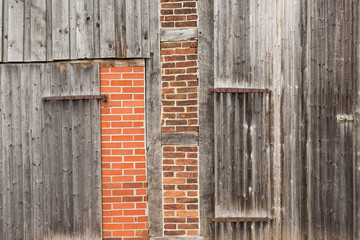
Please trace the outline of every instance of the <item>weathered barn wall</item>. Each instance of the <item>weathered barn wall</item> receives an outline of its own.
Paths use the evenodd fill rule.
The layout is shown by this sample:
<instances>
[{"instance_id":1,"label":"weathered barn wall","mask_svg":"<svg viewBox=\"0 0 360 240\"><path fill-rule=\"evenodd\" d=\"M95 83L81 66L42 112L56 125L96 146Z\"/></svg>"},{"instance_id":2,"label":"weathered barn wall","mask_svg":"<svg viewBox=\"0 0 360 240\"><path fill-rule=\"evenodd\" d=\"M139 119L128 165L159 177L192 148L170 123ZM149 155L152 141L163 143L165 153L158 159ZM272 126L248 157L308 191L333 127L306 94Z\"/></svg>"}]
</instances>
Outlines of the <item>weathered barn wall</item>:
<instances>
[{"instance_id":1,"label":"weathered barn wall","mask_svg":"<svg viewBox=\"0 0 360 240\"><path fill-rule=\"evenodd\" d=\"M288 21L284 23L284 72L282 125L283 129L283 181L282 185L283 213L283 235L288 238L301 239L352 239L354 230L357 227L353 225L353 175L354 171L353 154L353 123L337 123L336 116L342 114L353 115L354 90L353 83L356 79L355 65L354 38L356 34L353 28L358 20L353 17L354 10L358 10L356 1L313 1L288 3L283 7L289 11L287 17Z\"/></svg>"},{"instance_id":2,"label":"weathered barn wall","mask_svg":"<svg viewBox=\"0 0 360 240\"><path fill-rule=\"evenodd\" d=\"M0 87L1 103L0 146L1 150L0 161L0 239L101 239L101 167L100 144L100 104L98 100L57 101L42 101L42 97L74 95L80 94L87 95L100 93L99 64L88 65L74 64L17 64L17 65L0 65Z\"/></svg>"},{"instance_id":3,"label":"weathered barn wall","mask_svg":"<svg viewBox=\"0 0 360 240\"><path fill-rule=\"evenodd\" d=\"M359 5L357 1L332 0L302 1L215 1L213 10L201 5L205 8L200 15L200 21L206 25L201 27L204 38L199 38L200 56L204 53L209 57L200 60L200 83L208 84L212 88L212 82L204 77L210 76L204 71L214 68L214 87L232 88L268 88L272 89L270 106L271 114L271 153L273 204L270 217L274 218L272 225L271 239L359 239L358 222L359 204L357 151L358 141L357 133L358 119L353 123L337 123L336 116L340 114L358 114L358 58L358 37ZM200 115L200 132L205 120L211 117L211 107ZM221 233L221 224L217 224L216 232L220 232L219 239L226 239L226 224ZM208 53L214 36L214 50ZM233 224L233 232L237 232L237 225ZM216 153L219 147L215 143L214 148ZM212 13L215 20L208 16ZM208 29L213 28L214 34Z\"/></svg>"},{"instance_id":4,"label":"weathered barn wall","mask_svg":"<svg viewBox=\"0 0 360 240\"><path fill-rule=\"evenodd\" d=\"M76 59L111 58L150 58L149 45L149 0L78 0L74 1L68 0L0 0L0 62L33 62Z\"/></svg>"}]
</instances>

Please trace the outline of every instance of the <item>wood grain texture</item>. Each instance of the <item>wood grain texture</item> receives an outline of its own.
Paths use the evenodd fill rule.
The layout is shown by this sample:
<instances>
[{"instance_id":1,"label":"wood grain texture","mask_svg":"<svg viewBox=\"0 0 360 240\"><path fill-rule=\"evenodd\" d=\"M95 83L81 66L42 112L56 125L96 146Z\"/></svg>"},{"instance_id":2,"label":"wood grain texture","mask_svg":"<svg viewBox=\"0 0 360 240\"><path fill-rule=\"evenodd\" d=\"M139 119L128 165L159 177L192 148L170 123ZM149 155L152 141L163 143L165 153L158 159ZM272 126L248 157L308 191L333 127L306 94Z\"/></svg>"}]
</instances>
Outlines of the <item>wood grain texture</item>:
<instances>
[{"instance_id":1,"label":"wood grain texture","mask_svg":"<svg viewBox=\"0 0 360 240\"><path fill-rule=\"evenodd\" d=\"M106 0L102 1L94 0L81 0L77 1L63 0L1 0L0 5L0 25L1 39L0 50L1 62L41 62L57 60L68 60L104 58L150 58L149 45L149 14L149 0Z\"/></svg>"},{"instance_id":2,"label":"wood grain texture","mask_svg":"<svg viewBox=\"0 0 360 240\"><path fill-rule=\"evenodd\" d=\"M160 2L156 1L149 1L150 11L149 10L150 24L149 28L151 33L149 36L150 52L150 59L146 59L146 84L146 101L145 99L146 107L146 148L147 170L148 176L152 176L148 180L148 198L149 220L149 238L162 237L163 235L163 213L162 190L162 157L161 134L161 75L160 34Z\"/></svg>"},{"instance_id":3,"label":"wood grain texture","mask_svg":"<svg viewBox=\"0 0 360 240\"><path fill-rule=\"evenodd\" d=\"M273 194L269 203L272 207L271 214L275 220L273 224L269 225L272 239L359 239L359 194L357 187L359 180L357 122L341 124L336 122L336 116L341 114L358 115L358 81L359 5L357 1L326 0L306 1L278 1L274 4L270 1L247 1L230 0L214 2L214 70L215 88L230 88L239 87L272 89L269 105L270 113L270 163L271 190ZM240 166L231 160L237 156L228 151L228 144L240 144L226 139L227 143L215 144L215 153L223 156L224 164L219 163L217 175L225 178L229 173L228 166L249 170L250 165ZM238 233L244 238L260 238L264 231L256 226L233 226L217 224L216 231L225 239L231 238L238 229L245 231ZM217 207L219 211L229 204L234 204L229 197L230 187L224 182L216 188L224 192L218 196L218 201L225 204ZM234 118L230 111L221 118L216 115L215 123L225 128L215 138L227 137L226 122ZM262 192L266 185L260 184L260 188L254 189L254 195L248 197L256 205L250 205L246 210L266 203L256 200L256 195ZM252 183L255 178L261 177L248 170L246 181ZM221 98L217 103L232 108L228 98ZM257 105L253 105L246 115L251 117L256 111ZM252 155L252 159L258 159L260 151L255 151ZM267 170L256 163L256 170L263 172ZM256 123L256 116L243 122ZM241 128L230 134L240 134ZM252 233L246 232L247 228L251 229ZM225 207L225 213L231 213Z\"/></svg>"},{"instance_id":4,"label":"wood grain texture","mask_svg":"<svg viewBox=\"0 0 360 240\"><path fill-rule=\"evenodd\" d=\"M214 224L210 224L210 219L214 217L214 148L214 134L212 130L214 127L214 121L213 100L213 96L208 94L208 90L214 87L214 51L213 53L214 45L214 22L214 1L210 0L198 1L199 11L198 44L199 70L199 147L199 167L200 203L200 235L207 239L213 239L214 235Z\"/></svg>"},{"instance_id":5,"label":"wood grain texture","mask_svg":"<svg viewBox=\"0 0 360 240\"><path fill-rule=\"evenodd\" d=\"M100 94L99 64L90 65L72 64L28 64L0 65L1 99L1 124L1 145L2 151L0 164L1 194L0 207L1 239L101 239L101 167L100 144L100 105L98 100L58 101L43 102L41 98L43 94L55 95L70 94ZM83 87L74 88L75 85Z\"/></svg>"}]
</instances>

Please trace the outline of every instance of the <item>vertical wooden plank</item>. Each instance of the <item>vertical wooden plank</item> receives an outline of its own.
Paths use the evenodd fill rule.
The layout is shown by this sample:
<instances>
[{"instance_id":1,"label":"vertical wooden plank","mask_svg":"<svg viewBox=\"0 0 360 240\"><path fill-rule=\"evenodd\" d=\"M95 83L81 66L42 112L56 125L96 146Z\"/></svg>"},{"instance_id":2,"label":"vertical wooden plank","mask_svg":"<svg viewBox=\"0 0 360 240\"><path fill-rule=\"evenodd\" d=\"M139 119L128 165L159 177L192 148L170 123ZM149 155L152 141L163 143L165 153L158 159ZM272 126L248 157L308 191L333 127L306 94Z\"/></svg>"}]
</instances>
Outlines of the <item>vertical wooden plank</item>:
<instances>
[{"instance_id":1,"label":"vertical wooden plank","mask_svg":"<svg viewBox=\"0 0 360 240\"><path fill-rule=\"evenodd\" d=\"M20 66L10 66L10 79L11 87L10 91L12 95L11 108L11 128L10 126L12 132L11 139L10 151L12 152L12 156L9 160L11 161L10 167L11 177L11 201L12 201L10 205L13 209L13 219L11 227L13 228L13 237L18 238L23 238L23 211L22 200L23 194L22 190L23 184L23 179L22 170L23 172L22 161L21 136L22 135L21 122L21 108L22 110L21 101L21 73Z\"/></svg>"},{"instance_id":2,"label":"vertical wooden plank","mask_svg":"<svg viewBox=\"0 0 360 240\"><path fill-rule=\"evenodd\" d=\"M50 145L50 149L45 149L50 152L50 173L51 193L50 197L51 203L51 235L53 238L58 234L65 234L62 199L63 193L63 184L62 180L63 172L62 137L62 102L52 101L54 102L44 103L50 105L51 123L51 127L49 139ZM62 69L54 64L47 66L52 69L50 78L51 84L51 96L57 96L61 95L62 87L64 80L66 81L66 69Z\"/></svg>"},{"instance_id":3,"label":"vertical wooden plank","mask_svg":"<svg viewBox=\"0 0 360 240\"><path fill-rule=\"evenodd\" d=\"M115 31L116 53L116 57L119 58L125 58L126 56L126 50L127 48L126 43L127 45L126 38L126 0L115 0L115 8L114 6L115 12Z\"/></svg>"},{"instance_id":4,"label":"vertical wooden plank","mask_svg":"<svg viewBox=\"0 0 360 240\"><path fill-rule=\"evenodd\" d=\"M75 19L76 17L76 51L77 53L75 57L76 59L93 58L94 56L94 0L77 0L76 3L76 14Z\"/></svg>"},{"instance_id":5,"label":"vertical wooden plank","mask_svg":"<svg viewBox=\"0 0 360 240\"><path fill-rule=\"evenodd\" d=\"M92 178L91 208L92 210L89 228L93 231L91 237L95 239L102 238L102 194L101 165L101 144L100 103L99 101L93 101L91 104L91 124L92 128L91 141L92 145L91 162L93 166L92 171ZM100 68L99 64L94 64L92 72L91 71L93 81L91 90L93 94L100 94Z\"/></svg>"},{"instance_id":6,"label":"vertical wooden plank","mask_svg":"<svg viewBox=\"0 0 360 240\"><path fill-rule=\"evenodd\" d=\"M83 199L81 199L81 194L85 191L82 189L83 183L84 185L83 171L82 167L85 159L82 159L84 141L83 136L84 112L83 105L83 101L73 101L73 111L71 114L73 115L72 128L72 156L73 182L77 184L73 184L73 201L74 207L73 211L74 225L74 237L80 237L81 230L84 229L83 221L82 217L83 209ZM82 79L80 78L71 78L72 83L80 86ZM73 67L76 69L76 66ZM74 73L76 74L76 70ZM76 89L79 90L80 88Z\"/></svg>"},{"instance_id":7,"label":"vertical wooden plank","mask_svg":"<svg viewBox=\"0 0 360 240\"><path fill-rule=\"evenodd\" d=\"M141 0L126 0L126 47L127 57L130 58L135 58L141 56L141 37L142 29L141 25L142 21L141 10Z\"/></svg>"},{"instance_id":8,"label":"vertical wooden plank","mask_svg":"<svg viewBox=\"0 0 360 240\"><path fill-rule=\"evenodd\" d=\"M46 13L47 15L46 0L32 0L31 3L30 18L31 24L30 22L31 30L29 42L31 45L31 55L30 60L34 62L37 61L46 61L47 57L46 55L47 47L48 41L47 43L47 38L46 33L47 29L46 24L47 20ZM56 10L59 11L61 10Z\"/></svg>"},{"instance_id":9,"label":"vertical wooden plank","mask_svg":"<svg viewBox=\"0 0 360 240\"><path fill-rule=\"evenodd\" d=\"M0 60L2 63L3 59L3 26L5 22L3 16L4 16L3 11L4 0L0 0L0 19L2 19L2 21L0 21Z\"/></svg>"},{"instance_id":10,"label":"vertical wooden plank","mask_svg":"<svg viewBox=\"0 0 360 240\"><path fill-rule=\"evenodd\" d=\"M115 24L114 1L116 0L102 0L99 2L100 12L100 54L101 58L112 58L116 56L115 47L116 49L115 36Z\"/></svg>"},{"instance_id":11,"label":"vertical wooden plank","mask_svg":"<svg viewBox=\"0 0 360 240\"><path fill-rule=\"evenodd\" d=\"M150 50L149 39L150 33L149 29L150 19L150 8L149 1L151 0L143 0L140 2L141 6L141 16L140 14L141 22L141 37L140 35L141 41L141 47L140 45L141 51L141 58L149 58L150 56Z\"/></svg>"},{"instance_id":12,"label":"vertical wooden plank","mask_svg":"<svg viewBox=\"0 0 360 240\"><path fill-rule=\"evenodd\" d=\"M52 24L51 29L46 30L48 31L52 30L53 41L52 42L53 46L52 51L53 51L52 55L54 60L64 60L70 58L70 43L69 45L70 37L70 23L69 0L59 0L55 1L51 1L52 7L51 5L52 13Z\"/></svg>"},{"instance_id":13,"label":"vertical wooden plank","mask_svg":"<svg viewBox=\"0 0 360 240\"><path fill-rule=\"evenodd\" d=\"M11 90L12 97L10 105L11 105L11 132L12 130L10 150L12 153L10 160L11 162L10 166L11 178L11 201L12 201L10 205L13 209L13 219L11 227L13 228L13 237L18 238L23 238L23 207L21 203L23 194L22 189L23 185L22 164L22 160L21 137L22 133L21 124L21 108L22 110L21 101L21 73L20 66L10 66L10 78Z\"/></svg>"},{"instance_id":14,"label":"vertical wooden plank","mask_svg":"<svg viewBox=\"0 0 360 240\"><path fill-rule=\"evenodd\" d=\"M24 17L24 0L21 1L17 0L8 0L8 32L7 36L8 40L7 46L8 50L8 61L13 62L20 62L24 60L24 21L23 23Z\"/></svg>"},{"instance_id":15,"label":"vertical wooden plank","mask_svg":"<svg viewBox=\"0 0 360 240\"><path fill-rule=\"evenodd\" d=\"M162 158L161 135L161 88L160 37L159 39L160 33L160 3L157 1L150 1L150 32L152 33L149 40L151 54L150 59L146 60L145 76L146 94L146 128L146 148L147 170L147 174L152 177L148 179L148 198L149 220L149 237L158 237L162 236L163 230L163 216L162 193Z\"/></svg>"},{"instance_id":16,"label":"vertical wooden plank","mask_svg":"<svg viewBox=\"0 0 360 240\"><path fill-rule=\"evenodd\" d=\"M28 62L30 61L31 57L31 4L30 0L24 0L24 17L23 21L24 29L23 36L24 34L23 47L23 61Z\"/></svg>"},{"instance_id":17,"label":"vertical wooden plank","mask_svg":"<svg viewBox=\"0 0 360 240\"><path fill-rule=\"evenodd\" d=\"M52 15L53 9L52 0L46 0L46 57L47 61L50 61L54 60L53 51L54 47L53 42L54 42L53 29L53 19Z\"/></svg>"},{"instance_id":18,"label":"vertical wooden plank","mask_svg":"<svg viewBox=\"0 0 360 240\"><path fill-rule=\"evenodd\" d=\"M43 204L42 208L43 210L43 221L42 223L43 233L45 237L50 237L51 209L51 184L50 180L51 176L50 172L51 166L51 154L49 150L51 145L50 146L51 128L51 106L48 102L47 104L44 103L42 111L42 130L41 128L42 136L42 156L43 188L42 200ZM41 91L44 96L51 96L51 78L52 68L47 66L44 70L44 76L41 80Z\"/></svg>"},{"instance_id":19,"label":"vertical wooden plank","mask_svg":"<svg viewBox=\"0 0 360 240\"><path fill-rule=\"evenodd\" d=\"M69 0L69 44L69 49L70 59L77 59L77 17L78 19L76 8L77 1L73 1Z\"/></svg>"},{"instance_id":20,"label":"vertical wooden plank","mask_svg":"<svg viewBox=\"0 0 360 240\"><path fill-rule=\"evenodd\" d=\"M360 74L359 69L360 57L359 44L360 38L359 34L360 34L359 24L353 24L353 42L354 46L353 55L354 63L353 65L356 70L352 73L354 74L353 81L353 86L354 90L353 95L354 101L353 108L353 112L355 120L354 124L353 141L353 170L354 182L353 189L354 199L353 212L354 210L353 219L353 225L358 227L360 223L360 189L356 186L359 186L360 182L360 151L358 150L360 146L360 127L359 123L360 115L360 85L359 78ZM359 19L360 15L360 6L358 1L354 1L353 11L354 15L353 14L354 19ZM360 239L360 228L354 227L353 230L353 239Z\"/></svg>"},{"instance_id":21,"label":"vertical wooden plank","mask_svg":"<svg viewBox=\"0 0 360 240\"><path fill-rule=\"evenodd\" d=\"M94 0L93 19L94 27L93 25L94 33L94 57L96 58L100 58L100 12L99 1L101 0Z\"/></svg>"},{"instance_id":22,"label":"vertical wooden plank","mask_svg":"<svg viewBox=\"0 0 360 240\"><path fill-rule=\"evenodd\" d=\"M3 36L2 37L2 61L4 62L8 62L8 32L9 26L8 22L9 18L9 7L8 9L9 0L3 0L2 13L3 20L2 23Z\"/></svg>"},{"instance_id":23,"label":"vertical wooden plank","mask_svg":"<svg viewBox=\"0 0 360 240\"><path fill-rule=\"evenodd\" d=\"M72 175L73 170L72 165L72 129L73 109L72 111L73 101L62 102L62 115L61 119L62 129L62 152L63 160L62 158L63 166L63 174L62 178L63 196L62 195L63 203L63 219L64 223L65 231L71 233L74 229L73 208L74 208L72 199L73 199L72 191L73 185L77 182L73 182ZM71 89L69 85L70 79L70 75L66 82L67 86L62 86L62 94L67 95L71 95Z\"/></svg>"},{"instance_id":24,"label":"vertical wooden plank","mask_svg":"<svg viewBox=\"0 0 360 240\"><path fill-rule=\"evenodd\" d=\"M12 142L11 115L11 111L12 107L11 102L12 100L10 76L10 69L5 65L0 66L1 70L1 85L2 93L1 97L2 121L3 126L7 126L2 128L2 140L3 148L2 152L3 168L3 174L1 179L3 187L3 206L11 206L3 208L3 214L4 218L3 223L3 238L8 239L14 236L14 232L12 227L13 223L13 210L15 209L11 208L12 202L12 193L11 195L12 188L11 184L12 182L11 163L12 155L11 146Z\"/></svg>"},{"instance_id":25,"label":"vertical wooden plank","mask_svg":"<svg viewBox=\"0 0 360 240\"><path fill-rule=\"evenodd\" d=\"M30 114L32 107L30 98L31 90L31 84L30 65L22 65L21 72L21 78L20 82L21 90L21 121L22 125L21 127L22 131L21 136L22 161L21 163L22 167L22 171L21 175L23 176L22 182L22 186L23 218L23 239L33 239L33 230L31 218L32 213L31 196L32 198L31 185L32 181L31 160L31 153L30 130Z\"/></svg>"},{"instance_id":26,"label":"vertical wooden plank","mask_svg":"<svg viewBox=\"0 0 360 240\"><path fill-rule=\"evenodd\" d=\"M199 167L200 201L200 235L209 238L214 234L213 224L209 224L209 220L214 216L214 187L213 182L214 170L214 163L213 159L214 155L214 144L213 139L214 134L212 129L214 129L212 96L207 93L207 89L214 87L214 36L214 1L208 0L198 1L199 27L198 27L199 75L199 127ZM151 35L153 33L150 28ZM150 8L150 15L152 11Z\"/></svg>"},{"instance_id":27,"label":"vertical wooden plank","mask_svg":"<svg viewBox=\"0 0 360 240\"><path fill-rule=\"evenodd\" d=\"M3 156L3 152L1 152L0 155L0 238L4 238L5 227L4 221L6 221L4 217L5 216L4 212L5 212L4 206L5 184L4 179L6 175L5 169L5 162ZM4 112L2 102L0 104L0 147L3 149L3 120ZM2 101L3 92L3 83L4 81L2 72L4 71L2 67L0 65L0 100Z\"/></svg>"},{"instance_id":28,"label":"vertical wooden plank","mask_svg":"<svg viewBox=\"0 0 360 240\"><path fill-rule=\"evenodd\" d=\"M31 107L30 126L32 130L30 135L31 149L31 162L32 180L31 189L32 195L31 204L32 208L31 219L34 239L41 239L43 236L43 200L42 196L43 192L42 150L42 131L41 121L42 109L41 97L42 91L41 86L41 82L43 82L46 75L45 69L45 65L44 64L40 65L35 65L31 66L31 96L30 94L32 109Z\"/></svg>"},{"instance_id":29,"label":"vertical wooden plank","mask_svg":"<svg viewBox=\"0 0 360 240\"><path fill-rule=\"evenodd\" d=\"M282 132L281 129L281 119L280 114L272 114L272 123L273 123L271 131L273 142L272 154L271 159L273 159L272 169L273 175L273 188L272 188L274 196L273 197L273 210L274 208L273 217L278 220L274 223L273 239L279 239L281 232L281 184L281 166L282 168L281 159L282 152L281 145ZM282 66L282 33L281 28L283 24L282 17L283 1L279 1L274 4L274 12L275 18L274 22L277 27L276 31L274 34L274 41L272 47L274 48L273 71L273 81L270 81L270 86L273 90L273 100L271 104L271 113L281 113L282 111L281 101L282 97L282 91L281 87L283 78L281 64Z\"/></svg>"}]
</instances>

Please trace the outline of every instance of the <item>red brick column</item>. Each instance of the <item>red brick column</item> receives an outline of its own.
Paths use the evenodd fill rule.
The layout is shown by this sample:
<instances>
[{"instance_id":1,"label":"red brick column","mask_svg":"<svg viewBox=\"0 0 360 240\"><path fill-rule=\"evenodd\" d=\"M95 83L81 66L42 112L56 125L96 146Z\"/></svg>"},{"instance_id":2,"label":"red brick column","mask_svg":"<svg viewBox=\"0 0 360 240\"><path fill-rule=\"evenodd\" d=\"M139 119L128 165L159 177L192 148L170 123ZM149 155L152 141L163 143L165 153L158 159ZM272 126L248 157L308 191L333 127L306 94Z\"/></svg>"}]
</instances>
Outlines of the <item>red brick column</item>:
<instances>
[{"instance_id":1,"label":"red brick column","mask_svg":"<svg viewBox=\"0 0 360 240\"><path fill-rule=\"evenodd\" d=\"M162 132L175 134L198 133L199 128L198 117L198 67L197 40L193 38L180 40L171 38L162 39L161 46L162 76ZM198 159L198 146L182 146L163 146L163 199L164 221L164 237L177 236L195 236L199 235L199 200L198 168L199 164ZM163 31L170 31L170 37L173 29L185 28L180 31L187 31L191 28L197 28L197 0L161 0L161 26Z\"/></svg>"},{"instance_id":2,"label":"red brick column","mask_svg":"<svg viewBox=\"0 0 360 240\"><path fill-rule=\"evenodd\" d=\"M199 235L199 223L198 178L198 147L174 146L163 146L163 172L164 216L165 230L163 234L167 236L174 235Z\"/></svg>"},{"instance_id":3,"label":"red brick column","mask_svg":"<svg viewBox=\"0 0 360 240\"><path fill-rule=\"evenodd\" d=\"M144 101L145 97L144 86L144 67L123 67L101 68L101 93L107 95L109 100L101 105L102 150L103 224L103 238L130 239L148 239L147 192L146 159L145 161L145 106Z\"/></svg>"}]
</instances>

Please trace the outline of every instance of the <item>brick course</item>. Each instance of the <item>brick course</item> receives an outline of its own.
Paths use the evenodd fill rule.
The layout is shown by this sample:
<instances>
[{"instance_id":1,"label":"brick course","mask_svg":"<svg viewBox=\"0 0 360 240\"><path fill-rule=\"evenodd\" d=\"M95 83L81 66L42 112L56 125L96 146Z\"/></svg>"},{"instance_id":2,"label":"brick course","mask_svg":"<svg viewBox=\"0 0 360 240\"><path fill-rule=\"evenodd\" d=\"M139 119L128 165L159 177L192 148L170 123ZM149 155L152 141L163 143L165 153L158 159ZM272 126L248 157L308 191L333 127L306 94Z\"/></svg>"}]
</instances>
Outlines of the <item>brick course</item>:
<instances>
[{"instance_id":1,"label":"brick course","mask_svg":"<svg viewBox=\"0 0 360 240\"><path fill-rule=\"evenodd\" d=\"M199 187L198 182L198 147L196 146L191 147L187 146L163 146L163 184L164 206L164 236L181 235L185 235L190 236L199 234L199 214L198 191Z\"/></svg>"},{"instance_id":2,"label":"brick course","mask_svg":"<svg viewBox=\"0 0 360 240\"><path fill-rule=\"evenodd\" d=\"M161 43L162 59L162 108L163 112L162 129L163 132L198 132L198 91L197 68L197 41L187 41L185 42L165 42Z\"/></svg>"},{"instance_id":3,"label":"brick course","mask_svg":"<svg viewBox=\"0 0 360 240\"><path fill-rule=\"evenodd\" d=\"M144 100L145 96L144 87L144 67L114 67L110 68L101 68L101 93L107 95L108 101L101 104L102 148L102 160L103 214L103 236L105 239L109 238L124 239L148 239L147 191L147 184L145 150L145 105Z\"/></svg>"},{"instance_id":4,"label":"brick course","mask_svg":"<svg viewBox=\"0 0 360 240\"><path fill-rule=\"evenodd\" d=\"M197 0L161 0L161 18L160 16L161 23L161 27L165 28L174 27L197 27Z\"/></svg>"}]
</instances>

